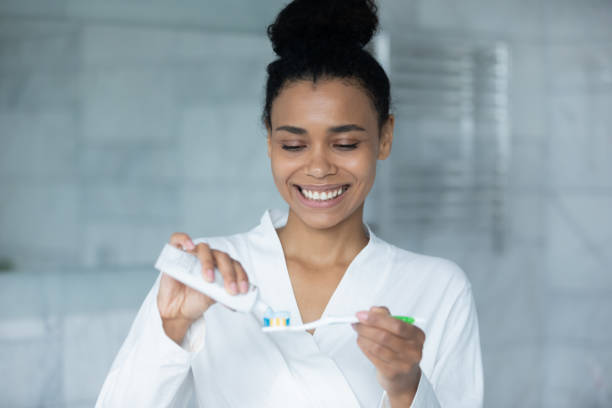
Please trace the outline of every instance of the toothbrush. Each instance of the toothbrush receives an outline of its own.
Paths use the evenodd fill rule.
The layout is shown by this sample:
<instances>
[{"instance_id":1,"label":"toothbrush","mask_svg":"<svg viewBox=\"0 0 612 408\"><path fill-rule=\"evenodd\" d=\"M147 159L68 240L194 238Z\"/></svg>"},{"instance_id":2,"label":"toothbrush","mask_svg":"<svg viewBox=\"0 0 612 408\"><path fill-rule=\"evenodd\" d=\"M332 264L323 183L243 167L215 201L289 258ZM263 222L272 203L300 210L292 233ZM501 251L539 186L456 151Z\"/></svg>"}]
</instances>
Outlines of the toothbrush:
<instances>
[{"instance_id":1,"label":"toothbrush","mask_svg":"<svg viewBox=\"0 0 612 408\"><path fill-rule=\"evenodd\" d=\"M352 323L358 323L359 321L356 316L328 316L315 321L300 325L290 325L270 326L262 327L262 331L267 332L296 331L302 331L330 325ZM425 324L425 319L416 318L405 316L400 316L394 315L393 317L411 324Z\"/></svg>"}]
</instances>

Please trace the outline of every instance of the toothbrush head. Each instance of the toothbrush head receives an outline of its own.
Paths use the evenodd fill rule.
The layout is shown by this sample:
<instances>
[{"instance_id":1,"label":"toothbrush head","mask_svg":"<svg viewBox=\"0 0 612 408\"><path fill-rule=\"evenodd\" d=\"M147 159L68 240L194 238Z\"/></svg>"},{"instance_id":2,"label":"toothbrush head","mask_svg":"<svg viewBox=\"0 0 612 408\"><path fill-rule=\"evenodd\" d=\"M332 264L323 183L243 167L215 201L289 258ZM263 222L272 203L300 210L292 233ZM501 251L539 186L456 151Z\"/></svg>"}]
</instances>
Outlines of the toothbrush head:
<instances>
[{"instance_id":1,"label":"toothbrush head","mask_svg":"<svg viewBox=\"0 0 612 408\"><path fill-rule=\"evenodd\" d=\"M263 327L284 327L290 325L290 312L286 311L275 311L269 310L264 314L263 323Z\"/></svg>"}]
</instances>

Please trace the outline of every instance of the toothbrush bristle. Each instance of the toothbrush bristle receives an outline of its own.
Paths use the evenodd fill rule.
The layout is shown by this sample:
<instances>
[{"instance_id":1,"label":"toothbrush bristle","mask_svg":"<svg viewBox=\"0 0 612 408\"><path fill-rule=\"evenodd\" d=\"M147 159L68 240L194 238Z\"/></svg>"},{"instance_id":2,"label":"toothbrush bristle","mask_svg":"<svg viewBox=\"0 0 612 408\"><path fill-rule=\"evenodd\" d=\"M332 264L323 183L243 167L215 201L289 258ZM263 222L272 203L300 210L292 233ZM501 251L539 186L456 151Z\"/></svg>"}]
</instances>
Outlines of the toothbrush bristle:
<instances>
[{"instance_id":1,"label":"toothbrush bristle","mask_svg":"<svg viewBox=\"0 0 612 408\"><path fill-rule=\"evenodd\" d=\"M282 327L290 325L290 316L289 312L285 311L279 311L277 312L272 312L265 315L263 321L263 327Z\"/></svg>"}]
</instances>

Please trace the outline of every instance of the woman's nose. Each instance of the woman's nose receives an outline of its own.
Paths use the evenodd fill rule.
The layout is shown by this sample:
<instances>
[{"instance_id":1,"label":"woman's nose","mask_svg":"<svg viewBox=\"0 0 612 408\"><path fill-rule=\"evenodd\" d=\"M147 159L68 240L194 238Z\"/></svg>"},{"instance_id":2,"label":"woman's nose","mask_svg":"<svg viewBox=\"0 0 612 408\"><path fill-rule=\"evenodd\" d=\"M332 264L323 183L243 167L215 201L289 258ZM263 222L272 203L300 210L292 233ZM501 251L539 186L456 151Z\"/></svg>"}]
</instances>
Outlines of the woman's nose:
<instances>
[{"instance_id":1,"label":"woman's nose","mask_svg":"<svg viewBox=\"0 0 612 408\"><path fill-rule=\"evenodd\" d=\"M308 158L308 162L306 167L307 175L312 176L318 178L322 178L336 173L336 166L333 164L328 155L323 149L318 148L312 150Z\"/></svg>"}]
</instances>

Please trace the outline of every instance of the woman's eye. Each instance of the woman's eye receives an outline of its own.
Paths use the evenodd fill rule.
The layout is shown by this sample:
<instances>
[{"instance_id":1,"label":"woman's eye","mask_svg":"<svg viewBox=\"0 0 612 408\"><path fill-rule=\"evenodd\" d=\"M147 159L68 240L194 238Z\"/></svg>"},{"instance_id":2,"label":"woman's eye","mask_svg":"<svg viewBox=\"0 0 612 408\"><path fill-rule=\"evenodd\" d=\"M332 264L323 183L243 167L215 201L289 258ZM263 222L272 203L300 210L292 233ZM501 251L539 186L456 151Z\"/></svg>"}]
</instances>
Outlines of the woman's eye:
<instances>
[{"instance_id":1,"label":"woman's eye","mask_svg":"<svg viewBox=\"0 0 612 408\"><path fill-rule=\"evenodd\" d=\"M341 149L346 150L350 150L355 149L358 145L360 143L355 143L353 144L336 144L335 146Z\"/></svg>"},{"instance_id":2,"label":"woman's eye","mask_svg":"<svg viewBox=\"0 0 612 408\"><path fill-rule=\"evenodd\" d=\"M300 150L303 146L298 146L286 145L282 145L282 149L289 151L296 151Z\"/></svg>"}]
</instances>

